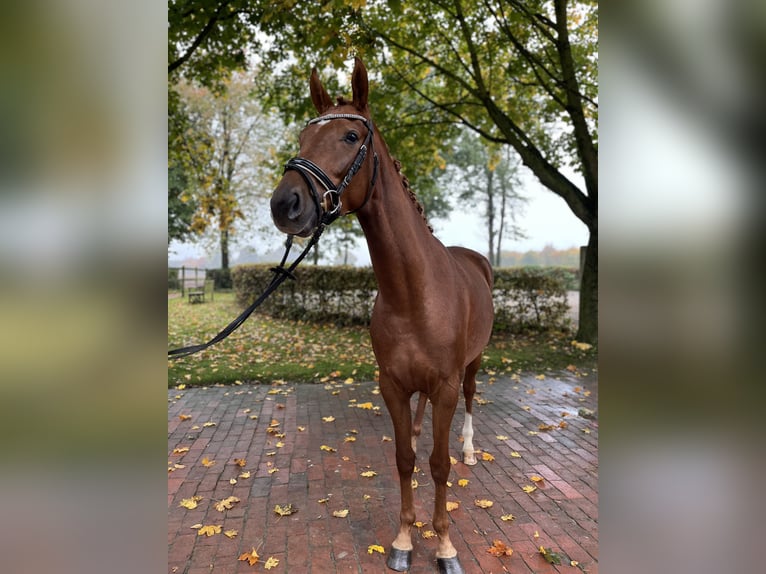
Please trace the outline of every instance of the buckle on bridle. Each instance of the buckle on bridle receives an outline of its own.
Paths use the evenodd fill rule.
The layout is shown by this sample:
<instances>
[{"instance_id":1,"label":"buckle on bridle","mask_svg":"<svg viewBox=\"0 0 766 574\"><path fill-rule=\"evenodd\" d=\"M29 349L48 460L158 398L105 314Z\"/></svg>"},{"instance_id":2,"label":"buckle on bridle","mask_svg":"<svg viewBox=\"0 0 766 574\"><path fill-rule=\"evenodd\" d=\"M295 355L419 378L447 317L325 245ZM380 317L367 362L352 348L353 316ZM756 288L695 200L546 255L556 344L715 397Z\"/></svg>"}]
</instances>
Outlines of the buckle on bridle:
<instances>
[{"instance_id":1,"label":"buckle on bridle","mask_svg":"<svg viewBox=\"0 0 766 574\"><path fill-rule=\"evenodd\" d=\"M323 204L328 205L328 197L329 199L329 206L333 208L328 210L326 206L324 209L329 216L335 215L340 212L342 206L342 202L339 193L335 190L327 190L323 195Z\"/></svg>"}]
</instances>

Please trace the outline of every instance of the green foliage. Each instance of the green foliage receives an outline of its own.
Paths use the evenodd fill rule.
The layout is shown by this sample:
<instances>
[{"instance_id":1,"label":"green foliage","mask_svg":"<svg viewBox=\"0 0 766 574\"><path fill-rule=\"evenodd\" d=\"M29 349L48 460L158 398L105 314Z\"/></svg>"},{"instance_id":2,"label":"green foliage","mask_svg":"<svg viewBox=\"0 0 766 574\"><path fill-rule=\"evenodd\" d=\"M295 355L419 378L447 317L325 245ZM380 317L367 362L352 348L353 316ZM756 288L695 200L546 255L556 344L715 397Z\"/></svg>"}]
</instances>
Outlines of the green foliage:
<instances>
[{"instance_id":1,"label":"green foliage","mask_svg":"<svg viewBox=\"0 0 766 574\"><path fill-rule=\"evenodd\" d=\"M192 238L194 234L192 230L192 218L198 206L187 191L190 185L188 175L178 162L172 162L168 169L168 245L173 239L182 242Z\"/></svg>"},{"instance_id":2,"label":"green foliage","mask_svg":"<svg viewBox=\"0 0 766 574\"><path fill-rule=\"evenodd\" d=\"M300 268L296 273L297 281L286 282L260 308L262 312L278 318L297 319L342 325L368 324L377 291L377 284L372 268L309 266ZM495 330L499 332L521 332L531 330L565 329L568 325L567 312L567 273L557 269L523 268L519 269L500 269L495 271ZM245 307L263 292L273 277L268 265L241 265L232 269L232 281L239 305Z\"/></svg>"}]
</instances>

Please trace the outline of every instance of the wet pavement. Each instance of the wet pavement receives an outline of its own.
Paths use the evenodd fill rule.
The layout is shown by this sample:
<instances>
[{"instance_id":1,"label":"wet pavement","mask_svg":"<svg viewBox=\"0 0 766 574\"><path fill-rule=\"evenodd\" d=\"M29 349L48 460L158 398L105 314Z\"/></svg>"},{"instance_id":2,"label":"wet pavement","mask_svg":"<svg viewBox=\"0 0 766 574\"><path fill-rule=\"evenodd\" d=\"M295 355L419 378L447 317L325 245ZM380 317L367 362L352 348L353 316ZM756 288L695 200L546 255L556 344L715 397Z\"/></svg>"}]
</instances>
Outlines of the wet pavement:
<instances>
[{"instance_id":1,"label":"wet pavement","mask_svg":"<svg viewBox=\"0 0 766 574\"><path fill-rule=\"evenodd\" d=\"M264 572L269 557L279 561L270 573L385 573L385 556L369 547L378 545L387 550L398 528L399 499L392 426L376 383L346 380L312 384L241 385L168 390L168 572L183 574ZM458 460L452 467L447 499L460 505L450 512L450 536L467 573L598 573L598 437L596 376L565 372L554 378L551 374L517 378L480 376L474 411L474 447L482 452L475 467L461 463L462 404L451 426L450 454ZM418 447L415 498L417 520L426 523L414 532L413 574L436 573L436 538L430 536L434 489L427 465L432 442L429 406ZM487 551L497 539L514 551L498 558ZM561 557L561 565L550 565L540 552L541 545ZM260 558L253 566L237 558L255 548ZM274 510L291 504L292 514L280 516ZM195 509L179 505L183 500L197 497ZM476 500L492 501L490 508L477 507Z\"/></svg>"}]
</instances>

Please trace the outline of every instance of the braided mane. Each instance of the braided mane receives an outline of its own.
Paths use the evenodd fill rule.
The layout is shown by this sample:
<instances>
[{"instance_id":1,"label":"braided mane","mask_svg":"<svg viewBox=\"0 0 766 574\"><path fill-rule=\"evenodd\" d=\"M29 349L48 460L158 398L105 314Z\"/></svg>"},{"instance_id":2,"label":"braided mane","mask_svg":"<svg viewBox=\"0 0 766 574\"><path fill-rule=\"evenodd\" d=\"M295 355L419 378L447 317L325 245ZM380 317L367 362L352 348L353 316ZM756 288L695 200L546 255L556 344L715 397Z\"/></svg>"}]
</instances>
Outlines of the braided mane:
<instances>
[{"instance_id":1,"label":"braided mane","mask_svg":"<svg viewBox=\"0 0 766 574\"><path fill-rule=\"evenodd\" d=\"M407 192L410 199L414 204L418 212L427 226L430 232L433 233L433 229L426 218L425 211L411 187L408 179L405 175L401 173L401 163L397 158L392 158L396 171L400 174L404 190Z\"/></svg>"}]
</instances>

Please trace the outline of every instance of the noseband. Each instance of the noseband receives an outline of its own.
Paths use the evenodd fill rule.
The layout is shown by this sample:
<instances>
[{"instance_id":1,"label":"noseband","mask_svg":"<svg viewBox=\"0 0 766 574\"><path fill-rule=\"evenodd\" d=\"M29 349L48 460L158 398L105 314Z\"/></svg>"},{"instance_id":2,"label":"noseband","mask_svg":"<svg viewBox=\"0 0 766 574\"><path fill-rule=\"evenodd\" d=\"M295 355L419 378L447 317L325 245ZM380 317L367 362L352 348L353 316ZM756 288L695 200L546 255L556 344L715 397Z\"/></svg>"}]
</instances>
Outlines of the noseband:
<instances>
[{"instance_id":1,"label":"noseband","mask_svg":"<svg viewBox=\"0 0 766 574\"><path fill-rule=\"evenodd\" d=\"M351 165L340 183L336 185L322 169L310 160L299 157L292 158L285 165L284 172L291 170L297 171L307 183L316 207L318 220L321 224L328 225L341 216L342 202L342 195L354 176L360 169L367 155L369 149L373 148L373 124L370 120L360 115L350 114L329 114L309 120L306 126L336 119L360 120L368 130L367 135ZM373 152L373 174L364 200L360 206L348 213L352 213L362 208L370 198L376 180L378 165L378 159L377 154ZM314 184L314 180L318 181L325 190L321 195L320 201L320 195Z\"/></svg>"}]
</instances>

